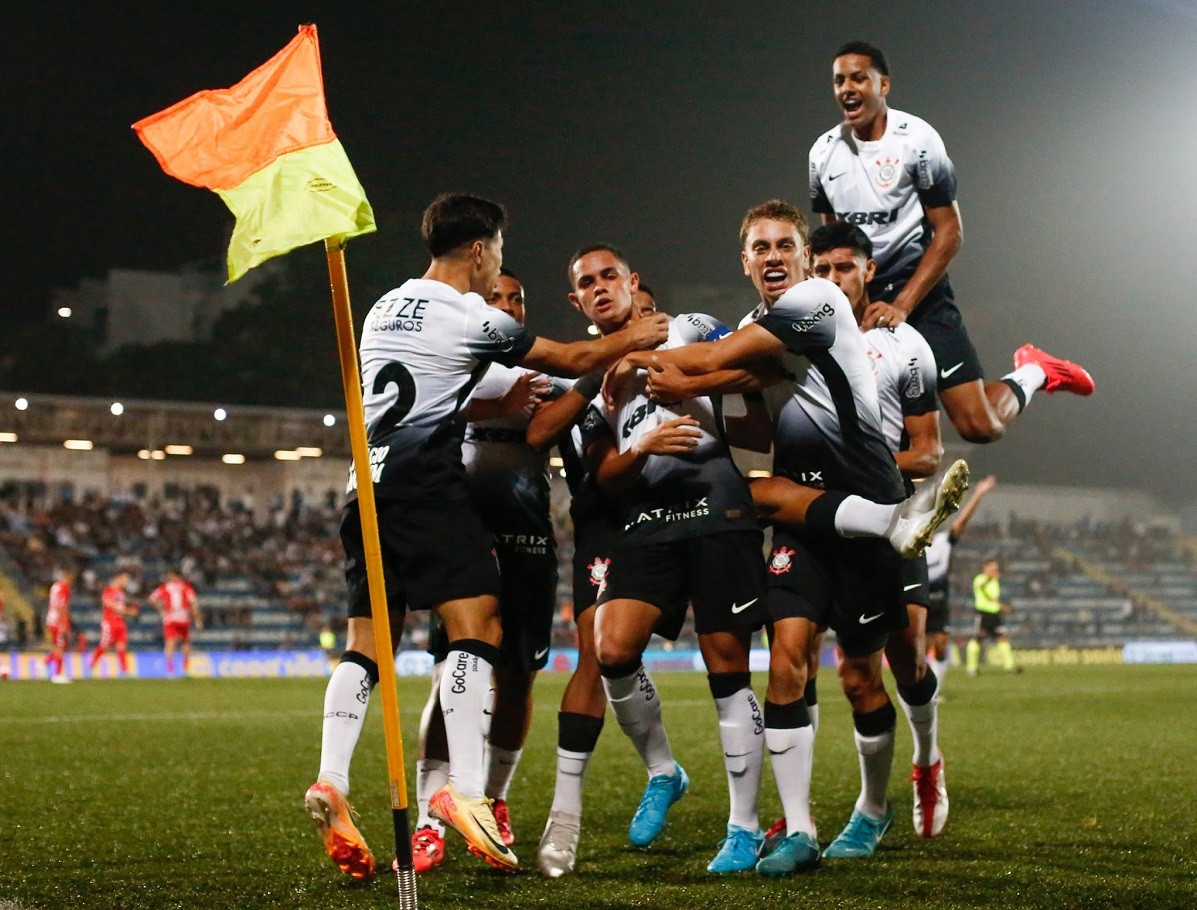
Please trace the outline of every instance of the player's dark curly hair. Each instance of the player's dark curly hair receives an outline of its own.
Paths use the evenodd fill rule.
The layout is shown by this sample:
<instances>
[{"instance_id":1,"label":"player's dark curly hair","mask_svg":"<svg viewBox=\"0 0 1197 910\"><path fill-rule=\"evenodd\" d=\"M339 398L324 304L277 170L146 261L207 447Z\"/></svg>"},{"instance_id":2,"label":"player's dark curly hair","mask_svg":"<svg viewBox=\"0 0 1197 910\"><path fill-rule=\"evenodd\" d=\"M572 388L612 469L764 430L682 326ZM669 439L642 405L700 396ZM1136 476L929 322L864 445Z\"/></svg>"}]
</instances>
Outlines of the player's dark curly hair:
<instances>
[{"instance_id":1,"label":"player's dark curly hair","mask_svg":"<svg viewBox=\"0 0 1197 910\"><path fill-rule=\"evenodd\" d=\"M434 258L440 257L465 244L480 240L490 240L506 227L507 219L506 211L502 205L480 197L463 193L445 193L436 197L424 211L421 226L422 242Z\"/></svg>"},{"instance_id":2,"label":"player's dark curly hair","mask_svg":"<svg viewBox=\"0 0 1197 910\"><path fill-rule=\"evenodd\" d=\"M854 254L861 255L871 260L873 252L873 244L866 234L856 225L842 221L837 221L830 224L822 225L815 229L811 234L808 246L811 257L823 254L835 249L851 249Z\"/></svg>"},{"instance_id":3,"label":"player's dark curly hair","mask_svg":"<svg viewBox=\"0 0 1197 910\"><path fill-rule=\"evenodd\" d=\"M868 57L874 67L883 75L888 77L890 73L888 62L881 49L869 43L859 40L853 40L843 45L835 54L835 59L847 55L858 55Z\"/></svg>"}]
</instances>

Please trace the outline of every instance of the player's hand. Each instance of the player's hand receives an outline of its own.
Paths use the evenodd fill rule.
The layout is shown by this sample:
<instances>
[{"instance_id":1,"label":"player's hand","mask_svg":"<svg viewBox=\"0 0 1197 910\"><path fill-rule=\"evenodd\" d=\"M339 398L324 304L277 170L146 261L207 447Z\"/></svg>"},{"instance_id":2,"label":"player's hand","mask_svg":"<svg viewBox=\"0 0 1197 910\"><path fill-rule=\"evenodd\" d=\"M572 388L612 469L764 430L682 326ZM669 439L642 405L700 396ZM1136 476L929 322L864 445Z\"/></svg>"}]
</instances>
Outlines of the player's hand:
<instances>
[{"instance_id":1,"label":"player's hand","mask_svg":"<svg viewBox=\"0 0 1197 910\"><path fill-rule=\"evenodd\" d=\"M677 402L692 397L688 392L688 377L672 363L664 363L654 355L648 368L646 390L650 399L662 403Z\"/></svg>"},{"instance_id":2,"label":"player's hand","mask_svg":"<svg viewBox=\"0 0 1197 910\"><path fill-rule=\"evenodd\" d=\"M551 391L551 383L543 374L534 371L520 376L500 400L503 415L512 416L522 413L530 415Z\"/></svg>"},{"instance_id":3,"label":"player's hand","mask_svg":"<svg viewBox=\"0 0 1197 910\"><path fill-rule=\"evenodd\" d=\"M995 487L997 482L995 475L988 475L976 484L975 495L982 495L987 493Z\"/></svg>"},{"instance_id":4,"label":"player's hand","mask_svg":"<svg viewBox=\"0 0 1197 910\"><path fill-rule=\"evenodd\" d=\"M893 328L906 321L908 314L903 310L891 304L884 302L874 302L867 307L861 321L861 331L867 331L876 327L887 328Z\"/></svg>"},{"instance_id":5,"label":"player's hand","mask_svg":"<svg viewBox=\"0 0 1197 910\"><path fill-rule=\"evenodd\" d=\"M653 348L667 340L670 317L663 313L656 313L632 320L624 331L630 332L630 338L636 350L644 350Z\"/></svg>"},{"instance_id":6,"label":"player's hand","mask_svg":"<svg viewBox=\"0 0 1197 910\"><path fill-rule=\"evenodd\" d=\"M635 454L655 454L659 455L687 453L696 447L701 437L698 420L689 416L682 416L662 424L643 436L634 446Z\"/></svg>"},{"instance_id":7,"label":"player's hand","mask_svg":"<svg viewBox=\"0 0 1197 910\"><path fill-rule=\"evenodd\" d=\"M604 377L601 392L606 410L615 412L617 402L637 373L639 369L626 358L622 358L608 369Z\"/></svg>"}]
</instances>

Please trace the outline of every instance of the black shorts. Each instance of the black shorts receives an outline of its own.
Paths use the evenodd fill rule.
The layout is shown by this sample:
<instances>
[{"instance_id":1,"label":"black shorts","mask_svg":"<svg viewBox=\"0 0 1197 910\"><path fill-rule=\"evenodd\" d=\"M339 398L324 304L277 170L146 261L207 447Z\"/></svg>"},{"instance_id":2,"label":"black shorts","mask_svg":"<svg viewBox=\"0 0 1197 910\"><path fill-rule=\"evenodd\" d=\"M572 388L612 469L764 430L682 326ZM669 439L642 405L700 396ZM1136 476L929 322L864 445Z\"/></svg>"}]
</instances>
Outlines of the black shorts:
<instances>
[{"instance_id":1,"label":"black shorts","mask_svg":"<svg viewBox=\"0 0 1197 910\"><path fill-rule=\"evenodd\" d=\"M909 317L908 322L924 336L934 355L936 361L939 391L984 378L984 372L975 348L970 339L961 314L955 303L954 294L948 281L945 277L939 284L932 288ZM888 299L896 297L896 289Z\"/></svg>"},{"instance_id":2,"label":"black shorts","mask_svg":"<svg viewBox=\"0 0 1197 910\"><path fill-rule=\"evenodd\" d=\"M688 605L693 607L695 631L700 635L716 632L760 628L768 617L765 610L766 590L762 558L763 534L756 530L734 530L670 542L647 544L623 536L616 545L610 573L598 603L624 599L641 601L657 607L663 613L655 631L663 637L675 641L683 625Z\"/></svg>"},{"instance_id":3,"label":"black shorts","mask_svg":"<svg viewBox=\"0 0 1197 910\"><path fill-rule=\"evenodd\" d=\"M886 540L877 538L842 538L775 527L773 548L768 565L768 611L772 623L787 618L804 618L819 626L835 629L838 644L850 656L870 655L883 648L890 632L908 626L908 617L902 593L903 562Z\"/></svg>"},{"instance_id":4,"label":"black shorts","mask_svg":"<svg viewBox=\"0 0 1197 910\"><path fill-rule=\"evenodd\" d=\"M621 532L618 526L601 517L581 524L575 524L574 533L573 578L573 600L575 621L587 610L595 605L602 584L610 569L612 556Z\"/></svg>"},{"instance_id":5,"label":"black shorts","mask_svg":"<svg viewBox=\"0 0 1197 910\"><path fill-rule=\"evenodd\" d=\"M491 537L472 509L463 489L460 496L451 493L435 501L378 500L377 504L380 545L389 611L425 610L453 600L501 593L500 578ZM339 534L346 554L345 574L348 588L348 615L352 618L369 618L371 611L358 502L356 498L344 506Z\"/></svg>"},{"instance_id":6,"label":"black shorts","mask_svg":"<svg viewBox=\"0 0 1197 910\"><path fill-rule=\"evenodd\" d=\"M925 632L930 633L946 633L950 625L949 584L945 581L933 584L929 587L929 600Z\"/></svg>"},{"instance_id":7,"label":"black shorts","mask_svg":"<svg viewBox=\"0 0 1197 910\"><path fill-rule=\"evenodd\" d=\"M990 613L979 610L975 612L974 636L979 636L997 637L1006 634L1004 614L1000 612Z\"/></svg>"},{"instance_id":8,"label":"black shorts","mask_svg":"<svg viewBox=\"0 0 1197 910\"><path fill-rule=\"evenodd\" d=\"M902 592L903 602L908 605L914 604L928 609L930 601L930 586L928 578L927 562L924 555L910 559L902 559Z\"/></svg>"}]
</instances>

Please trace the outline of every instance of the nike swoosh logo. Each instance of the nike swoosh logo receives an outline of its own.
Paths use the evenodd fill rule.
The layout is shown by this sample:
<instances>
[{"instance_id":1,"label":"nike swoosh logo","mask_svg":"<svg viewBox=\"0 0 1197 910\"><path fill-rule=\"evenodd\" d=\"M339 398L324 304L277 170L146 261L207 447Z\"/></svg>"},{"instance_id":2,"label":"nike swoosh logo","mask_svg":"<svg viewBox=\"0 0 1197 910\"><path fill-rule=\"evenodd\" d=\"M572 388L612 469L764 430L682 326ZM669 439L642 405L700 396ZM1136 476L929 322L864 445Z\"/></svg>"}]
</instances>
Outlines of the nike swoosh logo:
<instances>
[{"instance_id":1,"label":"nike swoosh logo","mask_svg":"<svg viewBox=\"0 0 1197 910\"><path fill-rule=\"evenodd\" d=\"M961 362L948 369L941 369L940 374L940 379L947 379L963 366L963 362Z\"/></svg>"},{"instance_id":2,"label":"nike swoosh logo","mask_svg":"<svg viewBox=\"0 0 1197 910\"><path fill-rule=\"evenodd\" d=\"M845 174L847 172L842 172L834 176L828 176L828 182L834 181Z\"/></svg>"},{"instance_id":3,"label":"nike swoosh logo","mask_svg":"<svg viewBox=\"0 0 1197 910\"><path fill-rule=\"evenodd\" d=\"M903 590L908 591L921 587L921 583L913 583L915 584L906 585Z\"/></svg>"},{"instance_id":4,"label":"nike swoosh logo","mask_svg":"<svg viewBox=\"0 0 1197 910\"><path fill-rule=\"evenodd\" d=\"M544 648L535 652L534 659L538 660L543 657L548 653L548 648Z\"/></svg>"},{"instance_id":5,"label":"nike swoosh logo","mask_svg":"<svg viewBox=\"0 0 1197 910\"><path fill-rule=\"evenodd\" d=\"M859 623L863 625L863 624L867 624L883 616L884 614L883 612L867 617L863 616L863 615L859 617Z\"/></svg>"},{"instance_id":6,"label":"nike swoosh logo","mask_svg":"<svg viewBox=\"0 0 1197 910\"><path fill-rule=\"evenodd\" d=\"M757 602L760 598L754 598L754 599L741 605L737 605L733 604L731 611L734 614L739 614Z\"/></svg>"}]
</instances>

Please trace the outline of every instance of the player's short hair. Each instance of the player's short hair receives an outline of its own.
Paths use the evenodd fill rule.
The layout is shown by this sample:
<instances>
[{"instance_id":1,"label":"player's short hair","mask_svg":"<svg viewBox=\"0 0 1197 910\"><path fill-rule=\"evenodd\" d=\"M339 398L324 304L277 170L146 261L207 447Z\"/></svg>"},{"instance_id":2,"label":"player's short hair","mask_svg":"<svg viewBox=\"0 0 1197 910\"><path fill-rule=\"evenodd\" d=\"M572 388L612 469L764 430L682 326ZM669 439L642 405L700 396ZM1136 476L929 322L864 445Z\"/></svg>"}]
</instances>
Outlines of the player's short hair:
<instances>
[{"instance_id":1,"label":"player's short hair","mask_svg":"<svg viewBox=\"0 0 1197 910\"><path fill-rule=\"evenodd\" d=\"M510 269L505 266L501 266L499 272L500 276L507 277L515 281L522 286L523 285L522 281L517 274L516 274Z\"/></svg>"},{"instance_id":2,"label":"player's short hair","mask_svg":"<svg viewBox=\"0 0 1197 910\"><path fill-rule=\"evenodd\" d=\"M600 242L596 242L580 246L570 258L567 268L567 273L570 277L572 283L572 270L575 264L586 255L597 252L609 252L626 267L631 270L628 258L620 249L611 244Z\"/></svg>"},{"instance_id":3,"label":"player's short hair","mask_svg":"<svg viewBox=\"0 0 1197 910\"><path fill-rule=\"evenodd\" d=\"M860 40L855 40L845 43L835 54L835 59L848 55L858 55L868 57L873 67L881 74L888 77L890 73L887 60L881 49L867 42Z\"/></svg>"},{"instance_id":4,"label":"player's short hair","mask_svg":"<svg viewBox=\"0 0 1197 910\"><path fill-rule=\"evenodd\" d=\"M646 294L656 300L656 294L650 286L646 282L641 281L638 286L638 290Z\"/></svg>"},{"instance_id":5,"label":"player's short hair","mask_svg":"<svg viewBox=\"0 0 1197 910\"><path fill-rule=\"evenodd\" d=\"M811 257L823 254L835 249L850 249L855 255L863 255L865 259L871 259L873 254L873 244L867 235L856 225L842 221L837 221L830 224L820 225L811 233L808 246Z\"/></svg>"},{"instance_id":6,"label":"player's short hair","mask_svg":"<svg viewBox=\"0 0 1197 910\"><path fill-rule=\"evenodd\" d=\"M507 218L506 211L502 205L480 197L463 193L445 193L436 197L424 211L421 224L421 239L433 258L438 258L465 244L494 238L506 226Z\"/></svg>"},{"instance_id":7,"label":"player's short hair","mask_svg":"<svg viewBox=\"0 0 1197 910\"><path fill-rule=\"evenodd\" d=\"M739 235L741 248L745 242L752 225L756 222L762 220L772 220L788 222L795 226L804 245L807 241L809 232L808 222L802 212L788 202L778 199L771 199L749 209L742 222Z\"/></svg>"}]
</instances>

